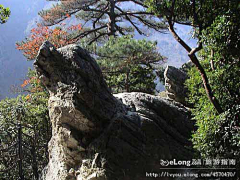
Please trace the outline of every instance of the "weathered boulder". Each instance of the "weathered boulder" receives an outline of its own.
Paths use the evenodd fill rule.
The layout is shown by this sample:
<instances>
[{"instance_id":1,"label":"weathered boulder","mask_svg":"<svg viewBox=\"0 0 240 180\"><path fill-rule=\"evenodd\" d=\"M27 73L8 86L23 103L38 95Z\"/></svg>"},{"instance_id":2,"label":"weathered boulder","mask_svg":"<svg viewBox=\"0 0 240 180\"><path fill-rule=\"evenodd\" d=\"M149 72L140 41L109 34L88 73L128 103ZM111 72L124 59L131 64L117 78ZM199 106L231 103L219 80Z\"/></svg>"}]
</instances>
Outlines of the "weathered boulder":
<instances>
[{"instance_id":1,"label":"weathered boulder","mask_svg":"<svg viewBox=\"0 0 240 180\"><path fill-rule=\"evenodd\" d=\"M149 173L155 172L159 173L161 168L160 159L178 159L182 160L192 158L193 152L189 140L191 132L193 129L193 124L190 120L190 114L186 108L179 103L144 93L126 93L118 94L113 96L110 92L104 80L100 69L95 60L84 50L76 45L70 45L56 50L49 42L45 42L41 47L37 58L34 64L39 77L50 92L49 105L49 111L52 124L52 137L49 143L49 162L43 173L42 179L47 180L113 180L117 179L126 180L141 180L148 179Z\"/></svg>"},{"instance_id":2,"label":"weathered boulder","mask_svg":"<svg viewBox=\"0 0 240 180\"><path fill-rule=\"evenodd\" d=\"M167 66L164 73L165 85L166 90L167 94L167 97L183 104L184 105L188 105L188 103L186 101L187 94L187 90L184 86L184 84L187 78L187 73L175 67L171 66Z\"/></svg>"}]
</instances>

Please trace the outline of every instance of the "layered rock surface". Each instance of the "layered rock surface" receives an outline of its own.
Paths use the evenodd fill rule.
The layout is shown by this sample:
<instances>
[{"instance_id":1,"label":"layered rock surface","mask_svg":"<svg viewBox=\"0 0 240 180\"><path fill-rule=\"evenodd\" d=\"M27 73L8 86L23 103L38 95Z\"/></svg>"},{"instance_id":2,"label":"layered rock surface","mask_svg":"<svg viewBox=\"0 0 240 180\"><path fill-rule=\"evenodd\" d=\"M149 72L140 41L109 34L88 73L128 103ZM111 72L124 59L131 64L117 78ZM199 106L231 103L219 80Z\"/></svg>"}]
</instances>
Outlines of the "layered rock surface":
<instances>
[{"instance_id":1,"label":"layered rock surface","mask_svg":"<svg viewBox=\"0 0 240 180\"><path fill-rule=\"evenodd\" d=\"M148 94L140 93L126 93L118 94L113 96L107 86L100 69L96 62L87 52L77 45L70 45L56 50L49 42L45 42L40 49L37 59L34 65L41 80L50 92L49 107L50 116L52 124L52 137L49 143L49 163L43 173L42 179L47 180L139 180L149 179L146 174L153 172L159 173L161 168L160 161L162 159L167 160L178 159L182 160L189 159L194 155L189 140L193 125L190 119L190 114L186 108L179 103Z\"/></svg>"},{"instance_id":2,"label":"layered rock surface","mask_svg":"<svg viewBox=\"0 0 240 180\"><path fill-rule=\"evenodd\" d=\"M185 105L189 105L188 104L185 99L187 96L187 90L184 86L184 84L187 78L187 73L175 67L171 66L167 66L164 73L165 85L166 90L167 94L167 97L181 103Z\"/></svg>"}]
</instances>

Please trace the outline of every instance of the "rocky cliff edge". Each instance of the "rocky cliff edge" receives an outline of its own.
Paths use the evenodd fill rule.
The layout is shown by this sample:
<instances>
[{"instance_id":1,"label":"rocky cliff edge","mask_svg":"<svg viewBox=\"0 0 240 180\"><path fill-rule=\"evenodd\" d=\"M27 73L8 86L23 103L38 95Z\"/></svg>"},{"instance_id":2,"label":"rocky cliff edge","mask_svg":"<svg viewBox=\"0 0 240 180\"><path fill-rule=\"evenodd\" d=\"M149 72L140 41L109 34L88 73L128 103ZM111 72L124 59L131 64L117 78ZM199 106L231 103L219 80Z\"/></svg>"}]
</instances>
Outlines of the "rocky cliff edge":
<instances>
[{"instance_id":1,"label":"rocky cliff edge","mask_svg":"<svg viewBox=\"0 0 240 180\"><path fill-rule=\"evenodd\" d=\"M125 93L112 95L103 78L100 68L94 59L83 49L76 45L71 45L58 49L53 46L49 42L45 42L41 47L34 65L40 79L45 85L50 93L49 104L49 113L52 125L52 137L49 143L49 164L43 171L41 179L48 180L139 180L148 179L148 173L154 172L159 173L161 167L160 160L166 160L177 159L182 160L192 158L193 152L189 139L193 128L193 124L190 120L190 113L182 104L155 96L142 93Z\"/></svg>"}]
</instances>

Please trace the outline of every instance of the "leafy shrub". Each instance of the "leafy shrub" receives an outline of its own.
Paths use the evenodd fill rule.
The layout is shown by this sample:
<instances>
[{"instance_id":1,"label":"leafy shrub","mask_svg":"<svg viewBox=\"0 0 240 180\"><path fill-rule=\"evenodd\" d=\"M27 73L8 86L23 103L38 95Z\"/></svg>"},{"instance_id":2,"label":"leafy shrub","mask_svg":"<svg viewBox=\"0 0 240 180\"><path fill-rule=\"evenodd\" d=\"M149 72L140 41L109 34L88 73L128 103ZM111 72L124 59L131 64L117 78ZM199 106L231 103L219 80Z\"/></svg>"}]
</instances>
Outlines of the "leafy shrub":
<instances>
[{"instance_id":1,"label":"leafy shrub","mask_svg":"<svg viewBox=\"0 0 240 180\"><path fill-rule=\"evenodd\" d=\"M197 73L197 69L193 66L188 72L189 78L186 83L186 85L189 90L189 101L194 105L194 109L192 111L198 127L192 138L194 146L201 154L204 158L213 158L236 159L237 163L237 171L239 171L240 165L240 96L240 59L239 61L240 53L239 49L240 47L240 16L239 5L236 1L232 1L226 7L230 10L226 11L219 11L219 14L215 18L210 26L204 30L201 36L201 40L204 44L204 48L198 56L202 59L201 63L207 73L207 75L215 96L219 101L224 113L218 114L211 103L210 103L204 90L200 75Z\"/></svg>"},{"instance_id":2,"label":"leafy shrub","mask_svg":"<svg viewBox=\"0 0 240 180\"><path fill-rule=\"evenodd\" d=\"M51 127L49 118L47 105L48 97L49 96L46 90L40 83L36 76L35 72L30 70L29 73L29 77L22 85L25 91L29 93L25 95L21 95L16 98L9 99L5 99L0 102L0 140L1 144L0 155L0 171L5 170L11 168L6 172L0 174L0 179L8 178L18 179L18 170L19 172L17 161L19 155L18 152L18 144L19 139L18 134L18 124L22 124L22 138L23 160L23 172L26 179L31 179L36 178L41 171L46 165L48 161L48 149L47 144L50 139L51 135ZM14 145L13 147L9 149L10 145Z\"/></svg>"}]
</instances>

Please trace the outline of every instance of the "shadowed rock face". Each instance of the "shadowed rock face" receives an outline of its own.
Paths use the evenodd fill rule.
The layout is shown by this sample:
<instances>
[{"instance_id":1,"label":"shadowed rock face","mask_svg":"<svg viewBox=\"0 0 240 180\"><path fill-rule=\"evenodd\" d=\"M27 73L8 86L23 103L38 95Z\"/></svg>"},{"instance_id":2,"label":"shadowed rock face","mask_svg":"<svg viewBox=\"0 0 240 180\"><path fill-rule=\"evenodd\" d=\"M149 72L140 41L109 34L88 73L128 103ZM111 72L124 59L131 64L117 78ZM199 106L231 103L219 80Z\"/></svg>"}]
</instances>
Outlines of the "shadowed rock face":
<instances>
[{"instance_id":1,"label":"shadowed rock face","mask_svg":"<svg viewBox=\"0 0 240 180\"><path fill-rule=\"evenodd\" d=\"M74 45L70 45L56 50L49 42L45 42L41 47L38 56L34 65L41 80L46 86L50 92L49 105L49 109L53 132L52 137L49 143L49 163L42 175L42 179L47 180L113 180L117 179L126 180L141 180L148 179L145 173L156 172L160 172L160 159L190 159L193 154L189 140L193 125L190 121L190 113L179 103L143 93L125 93L112 95L104 80L100 69L95 60L84 50L78 46Z\"/></svg>"}]
</instances>

